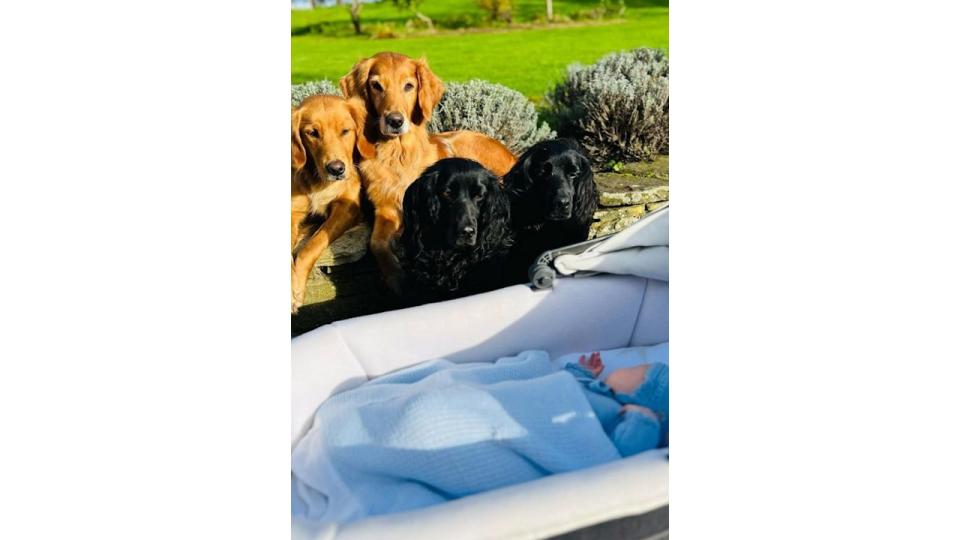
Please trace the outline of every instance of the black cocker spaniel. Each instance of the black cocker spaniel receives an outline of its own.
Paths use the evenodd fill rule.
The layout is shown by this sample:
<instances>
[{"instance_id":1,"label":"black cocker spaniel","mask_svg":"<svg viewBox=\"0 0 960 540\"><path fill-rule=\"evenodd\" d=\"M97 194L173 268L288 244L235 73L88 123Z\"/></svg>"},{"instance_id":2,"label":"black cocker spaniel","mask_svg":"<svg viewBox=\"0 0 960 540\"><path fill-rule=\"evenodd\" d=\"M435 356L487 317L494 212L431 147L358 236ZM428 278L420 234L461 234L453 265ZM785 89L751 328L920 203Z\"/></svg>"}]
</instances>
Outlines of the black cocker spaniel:
<instances>
[{"instance_id":1,"label":"black cocker spaniel","mask_svg":"<svg viewBox=\"0 0 960 540\"><path fill-rule=\"evenodd\" d=\"M528 149L504 178L504 186L510 195L512 221L517 236L508 260L506 270L508 282L519 283L528 281L527 270L543 252L586 240L597 206L597 192L589 159L581 145L570 139L555 139L541 142Z\"/></svg>"},{"instance_id":2,"label":"black cocker spaniel","mask_svg":"<svg viewBox=\"0 0 960 540\"><path fill-rule=\"evenodd\" d=\"M503 284L502 266L513 240L510 217L510 204L507 195L494 174L475 161L458 158L447 158L439 161L429 167L406 190L403 202L403 231L397 246L397 253L405 274L404 295L422 301L429 301L466 295L493 289Z\"/></svg>"}]
</instances>

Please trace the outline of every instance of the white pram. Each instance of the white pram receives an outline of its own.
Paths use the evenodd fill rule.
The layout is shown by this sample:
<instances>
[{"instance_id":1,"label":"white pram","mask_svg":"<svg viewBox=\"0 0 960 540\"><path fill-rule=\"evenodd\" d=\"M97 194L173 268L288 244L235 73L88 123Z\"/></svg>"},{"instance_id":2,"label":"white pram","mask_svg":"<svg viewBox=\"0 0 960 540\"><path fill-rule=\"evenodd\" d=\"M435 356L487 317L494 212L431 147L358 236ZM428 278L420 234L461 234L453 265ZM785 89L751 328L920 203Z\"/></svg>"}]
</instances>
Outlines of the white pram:
<instances>
[{"instance_id":1,"label":"white pram","mask_svg":"<svg viewBox=\"0 0 960 540\"><path fill-rule=\"evenodd\" d=\"M316 408L334 394L391 371L436 358L460 362L488 361L529 349L544 349L553 357L573 352L651 345L668 341L668 208L662 208L616 235L544 254L531 270L533 285L519 285L465 298L335 322L299 336L292 340L292 445L309 429ZM626 532L633 538L665 535L668 498L668 451L662 448L603 465L482 493L424 509L374 517L342 525L317 526L297 519L293 523L294 539L438 539L545 538L596 526L590 537L615 537Z\"/></svg>"}]
</instances>

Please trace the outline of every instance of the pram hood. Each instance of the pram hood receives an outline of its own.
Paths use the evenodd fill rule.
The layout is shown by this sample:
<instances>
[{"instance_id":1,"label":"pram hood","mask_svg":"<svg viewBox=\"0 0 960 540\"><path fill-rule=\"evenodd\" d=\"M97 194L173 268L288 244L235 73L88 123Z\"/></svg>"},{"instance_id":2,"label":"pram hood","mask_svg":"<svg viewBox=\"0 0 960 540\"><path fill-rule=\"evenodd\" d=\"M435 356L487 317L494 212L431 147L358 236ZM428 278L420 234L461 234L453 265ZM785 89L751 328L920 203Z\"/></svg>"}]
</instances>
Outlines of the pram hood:
<instances>
[{"instance_id":1,"label":"pram hood","mask_svg":"<svg viewBox=\"0 0 960 540\"><path fill-rule=\"evenodd\" d=\"M669 207L665 207L649 215L633 225L616 234L547 252L541 255L530 269L531 282L535 288L550 288L556 276L583 276L601 273L633 276L668 281L669 269Z\"/></svg>"}]
</instances>

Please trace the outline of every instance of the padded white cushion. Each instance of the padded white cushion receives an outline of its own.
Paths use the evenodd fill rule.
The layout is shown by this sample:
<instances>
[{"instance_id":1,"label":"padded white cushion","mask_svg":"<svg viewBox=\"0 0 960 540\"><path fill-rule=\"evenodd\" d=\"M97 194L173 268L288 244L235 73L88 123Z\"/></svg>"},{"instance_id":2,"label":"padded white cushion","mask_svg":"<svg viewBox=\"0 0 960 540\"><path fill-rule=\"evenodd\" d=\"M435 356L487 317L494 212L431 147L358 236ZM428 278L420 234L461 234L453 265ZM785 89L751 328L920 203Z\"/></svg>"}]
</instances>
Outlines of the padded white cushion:
<instances>
[{"instance_id":1,"label":"padded white cushion","mask_svg":"<svg viewBox=\"0 0 960 540\"><path fill-rule=\"evenodd\" d=\"M639 308L639 312L630 341L630 346L647 346L669 341L669 286L667 282L654 280L648 280L642 305Z\"/></svg>"},{"instance_id":2,"label":"padded white cushion","mask_svg":"<svg viewBox=\"0 0 960 540\"><path fill-rule=\"evenodd\" d=\"M338 392L357 385L367 380L366 374L352 353L340 337L340 333L335 327L327 325L292 339L292 395L293 445L304 435L311 424L313 415L320 404L330 396Z\"/></svg>"},{"instance_id":3,"label":"padded white cushion","mask_svg":"<svg viewBox=\"0 0 960 540\"><path fill-rule=\"evenodd\" d=\"M588 279L559 279L553 289L533 291L528 286L518 285L479 295L333 323L369 376L376 376L425 360L445 358L455 362L489 361L527 349L544 349L553 355L581 349L590 344L596 347L610 348L625 344L629 341L645 289L645 280L619 276L605 276Z\"/></svg>"}]
</instances>

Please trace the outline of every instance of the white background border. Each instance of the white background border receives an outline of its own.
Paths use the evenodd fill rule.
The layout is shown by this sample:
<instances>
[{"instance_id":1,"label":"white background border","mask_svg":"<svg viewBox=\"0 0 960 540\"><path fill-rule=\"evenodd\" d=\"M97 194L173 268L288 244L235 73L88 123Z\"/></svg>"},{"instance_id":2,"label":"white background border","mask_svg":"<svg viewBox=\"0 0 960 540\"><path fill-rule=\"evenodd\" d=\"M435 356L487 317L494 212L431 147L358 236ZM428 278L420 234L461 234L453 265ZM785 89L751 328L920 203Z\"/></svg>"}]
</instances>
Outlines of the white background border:
<instances>
[{"instance_id":1,"label":"white background border","mask_svg":"<svg viewBox=\"0 0 960 540\"><path fill-rule=\"evenodd\" d=\"M285 538L289 528L289 385L288 256L285 245L289 17L285 3L6 2L0 10L0 44L4 68L0 108L0 228L3 245L0 411L5 438L0 459L4 538ZM938 2L675 3L671 8L672 350L674 413L671 460L671 536L675 538L956 538L958 372L957 156L956 7Z\"/></svg>"}]
</instances>

